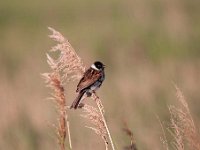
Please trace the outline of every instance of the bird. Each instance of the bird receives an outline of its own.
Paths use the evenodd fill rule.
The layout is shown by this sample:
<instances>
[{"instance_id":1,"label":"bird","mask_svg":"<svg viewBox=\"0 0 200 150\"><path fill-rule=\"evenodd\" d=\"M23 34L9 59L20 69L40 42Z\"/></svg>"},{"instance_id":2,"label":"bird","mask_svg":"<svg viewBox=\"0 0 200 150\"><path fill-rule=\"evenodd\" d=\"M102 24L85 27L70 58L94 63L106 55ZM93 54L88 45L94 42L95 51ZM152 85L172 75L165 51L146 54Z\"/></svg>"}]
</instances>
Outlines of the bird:
<instances>
[{"instance_id":1,"label":"bird","mask_svg":"<svg viewBox=\"0 0 200 150\"><path fill-rule=\"evenodd\" d=\"M73 109L77 109L78 108L82 98L84 94L86 94L88 98L89 97L98 89L100 88L102 84L105 79L105 71L104 73L105 66L102 62L98 61L95 61L84 73L77 86L77 90L75 91L79 94L78 95L75 99L71 105L70 109L75 108Z\"/></svg>"}]
</instances>

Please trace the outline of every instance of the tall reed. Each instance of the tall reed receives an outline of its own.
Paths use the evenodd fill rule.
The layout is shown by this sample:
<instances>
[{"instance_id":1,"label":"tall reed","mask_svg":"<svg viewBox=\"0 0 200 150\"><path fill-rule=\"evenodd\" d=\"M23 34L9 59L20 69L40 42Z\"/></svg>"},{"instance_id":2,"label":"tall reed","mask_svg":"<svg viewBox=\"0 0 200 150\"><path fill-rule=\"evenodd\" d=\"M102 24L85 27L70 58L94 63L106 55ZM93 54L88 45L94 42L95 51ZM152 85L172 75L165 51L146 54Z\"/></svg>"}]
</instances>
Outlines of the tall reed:
<instances>
[{"instance_id":1,"label":"tall reed","mask_svg":"<svg viewBox=\"0 0 200 150\"><path fill-rule=\"evenodd\" d=\"M51 52L59 52L57 59L54 60L53 58L48 55L47 56L47 61L52 71L51 73L44 73L43 75L45 78L48 86L50 86L54 91L54 99L56 99L58 105L59 105L58 109L60 113L60 125L58 131L59 138L61 150L64 150L64 142L66 135L66 124L68 125L69 124L68 119L66 103L66 99L65 97L63 84L65 84L70 81L79 80L85 71L85 67L83 64L81 59L77 54L67 39L60 33L54 29L49 27L49 30L53 32L52 33L49 37L58 43L56 45L52 47ZM93 93L92 98L96 103L98 110L92 106L86 105L82 108L85 114L83 115L86 119L87 117L95 127L88 127L94 130L97 134L101 136L105 144L106 149L108 149L108 144L107 135L110 142L111 146L113 150L115 149L114 146L110 132L104 116L104 108L101 100L97 95L96 93ZM69 139L69 144L71 145L70 135L68 131ZM69 125L67 128L69 129Z\"/></svg>"},{"instance_id":2,"label":"tall reed","mask_svg":"<svg viewBox=\"0 0 200 150\"><path fill-rule=\"evenodd\" d=\"M181 105L180 107L170 106L169 109L171 116L171 125L173 130L174 142L174 146L175 146L177 150L184 150L185 148L185 144L193 150L200 150L200 142L199 135L194 123L192 116L190 112L189 107L185 98L183 94L179 88L175 85L176 92L177 98ZM183 142L185 141L186 143Z\"/></svg>"},{"instance_id":3,"label":"tall reed","mask_svg":"<svg viewBox=\"0 0 200 150\"><path fill-rule=\"evenodd\" d=\"M188 104L183 94L179 88L175 85L176 93L177 100L179 101L180 105L179 107L171 105L170 107L169 105L170 118L170 122L171 124L169 128L169 132L170 132L173 138L172 147L176 150L186 150L186 146L187 147L192 150L200 150L200 140L199 136L198 131L195 126ZM167 150L169 149L168 141L166 139L165 133L164 134L164 138L167 143L168 144L165 144ZM161 124L163 132L165 132L162 125L163 124Z\"/></svg>"}]
</instances>

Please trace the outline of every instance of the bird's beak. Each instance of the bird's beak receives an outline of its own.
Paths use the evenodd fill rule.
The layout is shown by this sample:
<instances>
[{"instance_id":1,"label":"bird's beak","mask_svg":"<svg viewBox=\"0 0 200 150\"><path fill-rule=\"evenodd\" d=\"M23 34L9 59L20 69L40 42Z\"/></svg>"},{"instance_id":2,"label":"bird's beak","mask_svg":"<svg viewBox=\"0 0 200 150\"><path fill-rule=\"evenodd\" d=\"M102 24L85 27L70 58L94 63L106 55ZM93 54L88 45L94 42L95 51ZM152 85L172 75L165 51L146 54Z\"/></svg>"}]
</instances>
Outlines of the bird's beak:
<instances>
[{"instance_id":1,"label":"bird's beak","mask_svg":"<svg viewBox=\"0 0 200 150\"><path fill-rule=\"evenodd\" d=\"M106 68L106 65L103 64L103 67Z\"/></svg>"}]
</instances>

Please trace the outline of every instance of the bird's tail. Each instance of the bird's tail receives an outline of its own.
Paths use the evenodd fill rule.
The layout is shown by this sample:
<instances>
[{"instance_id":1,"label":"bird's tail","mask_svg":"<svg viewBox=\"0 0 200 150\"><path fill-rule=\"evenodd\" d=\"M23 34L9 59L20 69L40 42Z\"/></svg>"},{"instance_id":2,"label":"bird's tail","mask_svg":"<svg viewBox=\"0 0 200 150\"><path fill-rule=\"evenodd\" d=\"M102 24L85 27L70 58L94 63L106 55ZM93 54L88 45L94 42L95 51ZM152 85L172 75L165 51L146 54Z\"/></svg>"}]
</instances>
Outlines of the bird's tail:
<instances>
[{"instance_id":1,"label":"bird's tail","mask_svg":"<svg viewBox=\"0 0 200 150\"><path fill-rule=\"evenodd\" d=\"M80 91L80 92L77 97L73 102L71 106L70 105L70 109L75 108L73 109L77 109L81 100L81 99L83 96L85 92L86 91Z\"/></svg>"}]
</instances>

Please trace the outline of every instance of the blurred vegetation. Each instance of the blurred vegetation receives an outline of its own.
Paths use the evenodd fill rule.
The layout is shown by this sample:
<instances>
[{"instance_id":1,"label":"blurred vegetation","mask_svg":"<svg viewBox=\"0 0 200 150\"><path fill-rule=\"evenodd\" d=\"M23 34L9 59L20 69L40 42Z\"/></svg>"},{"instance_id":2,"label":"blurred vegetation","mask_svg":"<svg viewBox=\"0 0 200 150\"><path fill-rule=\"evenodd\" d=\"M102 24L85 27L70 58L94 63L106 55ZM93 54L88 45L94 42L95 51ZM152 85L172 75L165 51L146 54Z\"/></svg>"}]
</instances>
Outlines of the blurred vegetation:
<instances>
[{"instance_id":1,"label":"blurred vegetation","mask_svg":"<svg viewBox=\"0 0 200 150\"><path fill-rule=\"evenodd\" d=\"M6 1L1 1L0 10L0 43L1 47L0 54L1 71L0 74L1 80L0 91L1 97L0 116L2 120L0 127L0 149L37 149L55 149L56 145L49 132L48 121L52 122L56 122L54 108L49 101L43 101L48 95L41 78L39 74L48 70L45 53L49 50L53 43L48 37L49 32L47 26L53 27L59 31L68 38L83 60L86 65L90 65L90 63L97 59L102 60L107 66L107 80L99 93L104 101L106 108L110 128L116 142L117 146L122 147L126 142L121 140L124 138L120 127L123 118L127 121L135 136L138 149L161 149L162 145L158 138L162 133L157 120L154 114L158 114L163 121L169 122L169 116L166 105L175 104L175 91L173 87L172 81L177 83L188 99L193 114L196 119L198 126L200 122L199 111L200 68L200 21L199 17L200 11L200 0L175 0L171 1L165 0L137 0L133 1L129 0L122 1L118 0L103 1L83 0L31 1L23 0L19 1L15 0L8 0ZM75 149L91 149L95 144L102 145L95 141L96 136L77 123L80 119L77 113L72 112L72 138ZM70 87L66 85L68 92L69 99L68 104L71 103L75 95L75 84ZM92 140L89 144L84 135L90 136ZM78 132L76 128L81 128L82 132Z\"/></svg>"}]
</instances>

